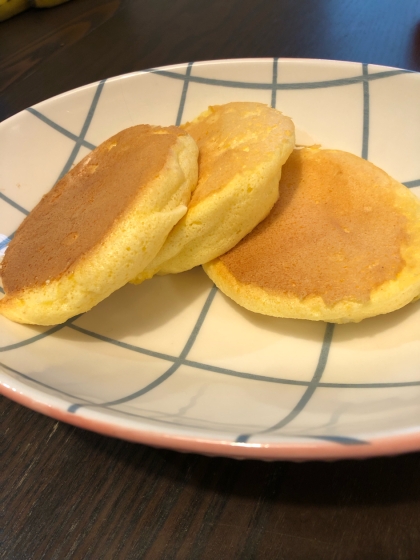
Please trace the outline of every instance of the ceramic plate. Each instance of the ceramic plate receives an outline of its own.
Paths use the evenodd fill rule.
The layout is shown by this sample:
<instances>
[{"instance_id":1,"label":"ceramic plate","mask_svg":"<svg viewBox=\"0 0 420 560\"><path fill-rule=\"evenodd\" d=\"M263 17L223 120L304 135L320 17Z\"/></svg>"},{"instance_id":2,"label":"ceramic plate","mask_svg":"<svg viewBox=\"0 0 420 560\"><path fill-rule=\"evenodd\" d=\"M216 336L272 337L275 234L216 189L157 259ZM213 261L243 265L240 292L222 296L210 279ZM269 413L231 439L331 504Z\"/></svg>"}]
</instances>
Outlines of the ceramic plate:
<instances>
[{"instance_id":1,"label":"ceramic plate","mask_svg":"<svg viewBox=\"0 0 420 560\"><path fill-rule=\"evenodd\" d=\"M240 308L215 289L200 267L184 274L155 278L139 286L128 285L87 313L53 328L17 325L0 316L0 384L3 394L19 403L63 421L97 432L147 444L206 454L267 459L319 459L374 456L420 449L420 301L395 312L356 324L340 325L265 317ZM345 150L369 159L420 195L420 74L364 64L313 60L261 59L202 62L148 70L107 80L72 91L21 112L0 125L1 150L0 183L0 246L3 250L24 216L67 170L101 142L123 128L140 123L168 125L190 120L210 105L240 100L259 101L276 107L295 120L298 142Z\"/></svg>"}]
</instances>

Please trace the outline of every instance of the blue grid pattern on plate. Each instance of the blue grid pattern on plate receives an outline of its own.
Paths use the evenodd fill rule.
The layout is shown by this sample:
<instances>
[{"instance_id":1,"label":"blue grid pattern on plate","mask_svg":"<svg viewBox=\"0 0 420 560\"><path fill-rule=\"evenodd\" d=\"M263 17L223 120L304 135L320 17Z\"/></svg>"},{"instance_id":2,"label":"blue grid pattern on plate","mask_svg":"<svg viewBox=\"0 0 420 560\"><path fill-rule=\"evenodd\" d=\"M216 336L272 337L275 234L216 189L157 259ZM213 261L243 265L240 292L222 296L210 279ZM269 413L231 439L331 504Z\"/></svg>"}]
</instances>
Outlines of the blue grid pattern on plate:
<instances>
[{"instance_id":1,"label":"blue grid pattern on plate","mask_svg":"<svg viewBox=\"0 0 420 560\"><path fill-rule=\"evenodd\" d=\"M279 431L295 419L305 407L319 387L342 388L388 388L415 386L420 386L420 381L393 383L325 383L322 379L334 333L334 325L327 323L316 369L310 381L277 378L218 367L188 359L188 354L192 347L208 312L217 290L214 286L209 293L192 331L181 353L176 356L156 352L104 336L72 324L79 317L74 317L62 325L58 325L23 341L0 348L0 352L7 352L31 344L50 336L64 328L70 328L84 335L136 352L171 362L171 366L160 376L146 386L122 398L98 404L87 401L82 403L78 397L41 382L33 377L16 370L0 362L1 367L24 379L69 398L75 402L67 409L73 413L84 407L91 407L109 409L118 404L128 402L153 390L171 376L183 365L224 375L271 383L302 386L305 390L296 405L281 419L275 424L257 432L237 435L236 442L245 442L255 435ZM167 78L184 81L175 125L181 123L188 90L188 84L192 82L231 88L258 89L271 90L271 106L276 107L277 91L282 90L312 89L338 87L360 83L363 88L363 122L362 157L368 159L369 137L369 81L385 79L408 71L402 70L387 70L370 74L367 63L361 65L361 74L353 77L313 82L278 83L279 59L273 58L272 83L261 83L205 78L192 75L193 62L187 63L184 73L161 69L150 69L146 72L155 73ZM71 168L82 146L91 150L96 147L85 139L106 81L99 81L79 136L75 135L33 108L26 110L61 134L74 141L74 146L68 159L59 176L57 181ZM350 437L320 435L295 436L323 440L343 445L367 444L369 442ZM118 413L176 426L176 422L158 419L118 410ZM27 216L29 211L0 192L0 198ZM404 183L409 188L420 186L420 179ZM4 248L13 237L14 231L0 245L0 249Z\"/></svg>"}]
</instances>

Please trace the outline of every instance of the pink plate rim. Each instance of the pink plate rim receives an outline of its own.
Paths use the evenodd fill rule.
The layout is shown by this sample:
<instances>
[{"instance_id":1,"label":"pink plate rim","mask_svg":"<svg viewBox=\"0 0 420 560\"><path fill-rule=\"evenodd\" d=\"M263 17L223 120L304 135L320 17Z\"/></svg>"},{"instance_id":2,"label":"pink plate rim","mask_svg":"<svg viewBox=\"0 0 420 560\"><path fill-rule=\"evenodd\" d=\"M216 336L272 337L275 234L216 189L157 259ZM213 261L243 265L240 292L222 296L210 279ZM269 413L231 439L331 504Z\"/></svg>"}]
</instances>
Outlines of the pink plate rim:
<instances>
[{"instance_id":1,"label":"pink plate rim","mask_svg":"<svg viewBox=\"0 0 420 560\"><path fill-rule=\"evenodd\" d=\"M269 461L281 460L294 461L357 459L364 459L372 457L397 455L420 450L420 431L409 434L399 434L376 438L365 444L342 445L318 440L313 442L285 443L254 443L250 442L242 443L151 432L146 430L117 425L109 421L99 420L84 417L80 415L71 413L23 394L0 383L0 393L11 400L25 407L62 422L103 435L158 448L164 448L180 452L191 453L240 459L254 459Z\"/></svg>"}]
</instances>

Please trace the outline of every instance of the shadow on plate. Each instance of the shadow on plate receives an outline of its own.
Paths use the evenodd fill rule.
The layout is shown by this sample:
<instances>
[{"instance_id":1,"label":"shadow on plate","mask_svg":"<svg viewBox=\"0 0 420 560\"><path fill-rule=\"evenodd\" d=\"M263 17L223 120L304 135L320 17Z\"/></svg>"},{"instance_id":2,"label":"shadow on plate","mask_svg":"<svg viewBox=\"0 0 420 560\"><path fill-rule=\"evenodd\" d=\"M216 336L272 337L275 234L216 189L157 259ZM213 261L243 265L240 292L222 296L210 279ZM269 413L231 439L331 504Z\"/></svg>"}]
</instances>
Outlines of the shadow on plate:
<instances>
[{"instance_id":1,"label":"shadow on plate","mask_svg":"<svg viewBox=\"0 0 420 560\"><path fill-rule=\"evenodd\" d=\"M343 342L354 339L372 337L403 325L409 321L413 321L416 314L420 315L420 300L391 313L370 318L358 323L338 324L334 334L334 340ZM241 307L223 295L228 304L235 307L235 309L245 322L249 322L255 327L276 333L280 336L289 336L306 340L319 340L320 328L324 330L326 322L294 319L285 319L267 316L249 311ZM408 342L407 336L411 339L420 340L420 328L410 329L404 328L404 340Z\"/></svg>"},{"instance_id":2,"label":"shadow on plate","mask_svg":"<svg viewBox=\"0 0 420 560\"><path fill-rule=\"evenodd\" d=\"M197 319L205 300L205 294L209 292L212 284L201 268L198 267L185 273L152 278L139 285L128 284L76 320L74 324L94 332L103 332L106 324L106 335L118 339L127 336L138 336L144 333L154 331L178 317L182 320L182 314L188 307L195 307ZM361 322L338 325L334 333L334 342L341 342L372 337L392 330L396 330L396 340L402 337L403 342L420 339L420 330L417 325L420 315L420 300L391 313L367 319ZM220 294L224 301L243 321L260 330L266 330L279 335L317 342L323 335L326 323L322 322L293 319L285 319L267 316L249 311L234 302L224 294ZM44 332L52 327L25 326L36 335ZM72 332L67 329L61 329L59 325L57 329L63 338L73 338Z\"/></svg>"},{"instance_id":3,"label":"shadow on plate","mask_svg":"<svg viewBox=\"0 0 420 560\"><path fill-rule=\"evenodd\" d=\"M110 296L74 322L78 326L94 332L104 332L104 325L106 325L106 335L118 339L128 336L139 336L147 332L153 332L163 325L170 322L182 314L185 309L196 306L198 315L204 302L203 295L210 290L212 285L201 269L197 268L182 274L163 276L157 276L138 285L128 284ZM69 336L72 335L66 330Z\"/></svg>"},{"instance_id":4,"label":"shadow on plate","mask_svg":"<svg viewBox=\"0 0 420 560\"><path fill-rule=\"evenodd\" d=\"M413 340L420 340L420 301L418 301L407 305L400 309L390 313L367 319L359 323L350 323L341 325L335 330L334 339L337 342L344 342L357 339L373 337L391 330L395 330L394 342L397 343L403 342L407 343Z\"/></svg>"}]
</instances>

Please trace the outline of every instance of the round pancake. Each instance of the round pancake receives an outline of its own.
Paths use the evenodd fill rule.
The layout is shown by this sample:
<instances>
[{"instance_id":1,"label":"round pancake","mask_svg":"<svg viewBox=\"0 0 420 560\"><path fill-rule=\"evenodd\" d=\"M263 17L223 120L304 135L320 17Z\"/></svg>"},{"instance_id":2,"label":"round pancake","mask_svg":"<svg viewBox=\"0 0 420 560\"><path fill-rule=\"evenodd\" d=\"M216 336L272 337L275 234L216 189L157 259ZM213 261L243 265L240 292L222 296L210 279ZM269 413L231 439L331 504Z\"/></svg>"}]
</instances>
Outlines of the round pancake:
<instances>
[{"instance_id":1,"label":"round pancake","mask_svg":"<svg viewBox=\"0 0 420 560\"><path fill-rule=\"evenodd\" d=\"M224 105L211 107L191 123L182 126L197 142L199 149L199 178L186 214L172 230L160 252L143 273L133 282L140 282L156 273L163 274L182 272L213 259L231 248L267 216L278 197L278 185L282 166L294 148L294 126L291 120L278 111L260 103L244 102L235 102Z\"/></svg>"},{"instance_id":2,"label":"round pancake","mask_svg":"<svg viewBox=\"0 0 420 560\"><path fill-rule=\"evenodd\" d=\"M235 247L226 254L203 266L206 273L225 294L244 307L255 312L280 317L319 320L338 323L357 322L365 318L393 311L412 301L420 294L420 201L413 193L371 163L346 152L308 148L295 151L284 166L280 186L280 197L269 216Z\"/></svg>"},{"instance_id":3,"label":"round pancake","mask_svg":"<svg viewBox=\"0 0 420 560\"><path fill-rule=\"evenodd\" d=\"M61 323L73 316L88 310L139 273L156 255L174 224L185 214L192 190L196 186L198 171L198 149L193 139L184 131L176 127L165 128L140 125L122 131L103 143L79 163L46 194L18 229L6 252L1 267L1 275L5 296L0 302L0 313L17 322L45 325Z\"/></svg>"}]
</instances>

